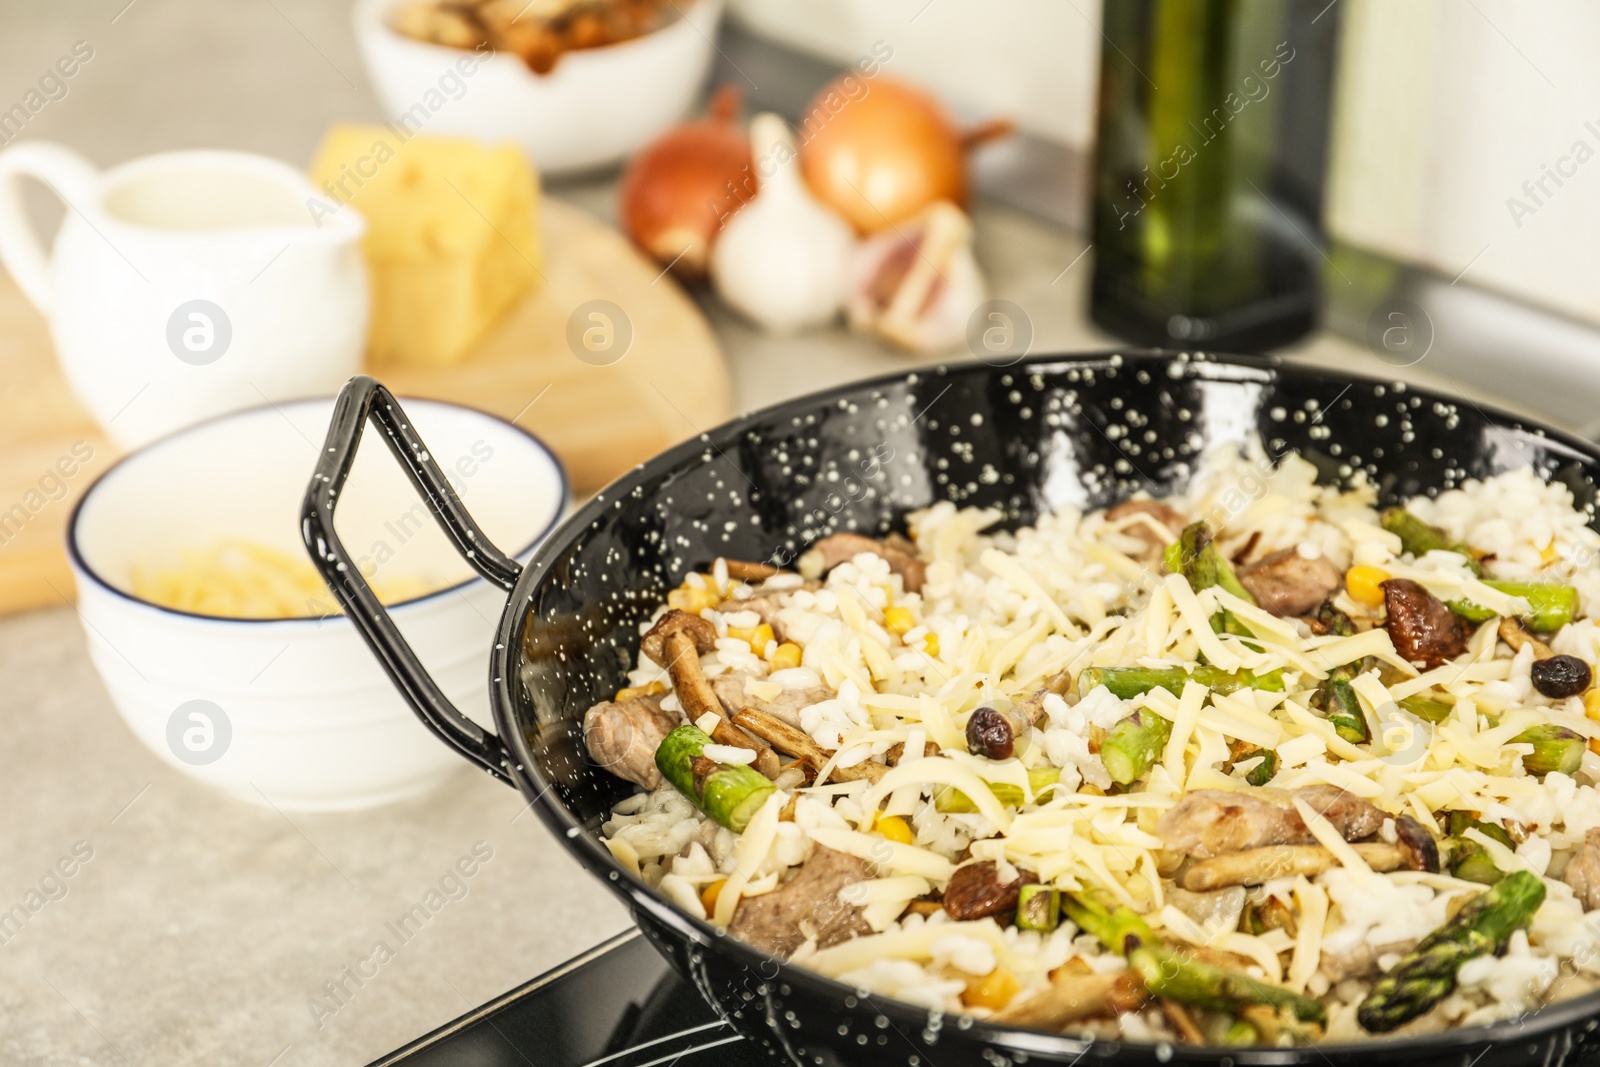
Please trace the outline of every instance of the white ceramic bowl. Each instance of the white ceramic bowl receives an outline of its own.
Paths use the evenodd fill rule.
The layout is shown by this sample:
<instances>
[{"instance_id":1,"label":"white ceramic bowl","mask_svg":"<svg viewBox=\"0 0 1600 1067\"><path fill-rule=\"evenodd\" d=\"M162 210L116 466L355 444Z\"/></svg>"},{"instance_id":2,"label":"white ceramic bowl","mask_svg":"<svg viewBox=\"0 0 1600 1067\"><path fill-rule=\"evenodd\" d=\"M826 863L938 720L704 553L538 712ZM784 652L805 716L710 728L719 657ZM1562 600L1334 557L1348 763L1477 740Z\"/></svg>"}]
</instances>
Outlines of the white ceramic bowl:
<instances>
[{"instance_id":1,"label":"white ceramic bowl","mask_svg":"<svg viewBox=\"0 0 1600 1067\"><path fill-rule=\"evenodd\" d=\"M693 103L707 75L724 0L683 0L684 17L652 33L613 45L564 53L549 74L535 75L516 55L475 53L421 42L392 31L385 18L397 0L357 0L353 15L356 38L370 78L392 124L402 124L411 133L467 135L487 142L510 141L521 146L538 169L547 174L579 171L619 162L681 118Z\"/></svg>"},{"instance_id":2,"label":"white ceramic bowl","mask_svg":"<svg viewBox=\"0 0 1600 1067\"><path fill-rule=\"evenodd\" d=\"M298 527L301 499L332 415L332 399L315 399L238 412L182 431L123 458L88 490L69 523L67 538L91 658L123 719L145 746L175 768L244 800L298 810L352 810L421 794L462 768L461 760L417 721L346 617L245 620L196 615L157 606L132 594L134 568L177 561L181 548L202 549L223 538L245 539L307 559ZM423 578L435 592L391 606L390 614L448 697L471 718L489 727L487 649L506 594L473 574L438 529L376 430L365 435L338 511L339 535L365 570L375 565L378 576ZM492 542L524 563L567 506L567 481L559 462L540 441L508 422L469 408L411 398L404 403L422 438Z\"/></svg>"}]
</instances>

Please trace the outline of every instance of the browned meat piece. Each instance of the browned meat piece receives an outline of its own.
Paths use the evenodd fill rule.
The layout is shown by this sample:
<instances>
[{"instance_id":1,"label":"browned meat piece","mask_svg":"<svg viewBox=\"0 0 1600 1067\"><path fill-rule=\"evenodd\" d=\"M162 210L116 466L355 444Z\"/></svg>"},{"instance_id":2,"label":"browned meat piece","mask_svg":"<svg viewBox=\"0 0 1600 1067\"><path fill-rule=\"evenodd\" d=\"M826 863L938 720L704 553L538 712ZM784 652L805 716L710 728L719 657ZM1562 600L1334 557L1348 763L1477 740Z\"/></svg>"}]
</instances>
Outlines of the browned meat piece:
<instances>
[{"instance_id":1,"label":"browned meat piece","mask_svg":"<svg viewBox=\"0 0 1600 1067\"><path fill-rule=\"evenodd\" d=\"M655 752L666 735L679 725L679 716L663 710L656 697L638 697L624 702L602 702L589 709L583 722L585 745L593 761L617 776L651 790L659 788L663 781L654 761Z\"/></svg>"},{"instance_id":2,"label":"browned meat piece","mask_svg":"<svg viewBox=\"0 0 1600 1067\"><path fill-rule=\"evenodd\" d=\"M1411 580L1391 578L1381 583L1385 596L1387 619L1385 626L1398 653L1406 660L1429 669L1441 666L1465 651L1471 631L1465 622L1419 584Z\"/></svg>"},{"instance_id":3,"label":"browned meat piece","mask_svg":"<svg viewBox=\"0 0 1600 1067\"><path fill-rule=\"evenodd\" d=\"M1153 500L1127 500L1106 510L1104 517L1108 523L1119 524L1136 516L1147 516L1166 529L1167 533L1164 537L1145 520L1139 519L1128 523L1121 532L1143 541L1146 547L1137 558L1151 560L1159 558L1166 545L1176 540L1187 523L1183 516L1164 502Z\"/></svg>"},{"instance_id":4,"label":"browned meat piece","mask_svg":"<svg viewBox=\"0 0 1600 1067\"><path fill-rule=\"evenodd\" d=\"M888 562L892 573L900 575L906 592L920 592L926 576L926 565L915 555L915 546L903 538L895 537L881 541L853 533L836 533L820 540L811 547L810 552L817 553L821 560L824 573L864 552L881 556Z\"/></svg>"},{"instance_id":5,"label":"browned meat piece","mask_svg":"<svg viewBox=\"0 0 1600 1067\"><path fill-rule=\"evenodd\" d=\"M997 864L991 860L964 864L956 870L946 889L943 900L944 908L949 917L958 921L1015 914L1021 886L1038 880L1034 874L1018 869L1016 878L1008 882L1001 882Z\"/></svg>"},{"instance_id":6,"label":"browned meat piece","mask_svg":"<svg viewBox=\"0 0 1600 1067\"><path fill-rule=\"evenodd\" d=\"M727 600L718 604L716 610L724 614L748 611L754 612L760 619L772 629L774 638L780 642L785 640L784 629L778 617L779 606L775 597L767 595L757 595L743 600Z\"/></svg>"},{"instance_id":7,"label":"browned meat piece","mask_svg":"<svg viewBox=\"0 0 1600 1067\"><path fill-rule=\"evenodd\" d=\"M1600 828L1588 830L1583 842L1569 862L1563 874L1563 880L1572 888L1577 899L1587 912L1600 907Z\"/></svg>"},{"instance_id":8,"label":"browned meat piece","mask_svg":"<svg viewBox=\"0 0 1600 1067\"><path fill-rule=\"evenodd\" d=\"M728 931L750 945L785 960L811 937L823 948L871 931L858 908L840 898L839 891L849 885L873 877L865 861L818 845L791 878L772 892L740 900Z\"/></svg>"},{"instance_id":9,"label":"browned meat piece","mask_svg":"<svg viewBox=\"0 0 1600 1067\"><path fill-rule=\"evenodd\" d=\"M1342 587L1342 574L1334 564L1324 557L1306 558L1295 549L1288 549L1267 556L1238 570L1238 578L1262 609L1281 617L1296 617L1311 613Z\"/></svg>"},{"instance_id":10,"label":"browned meat piece","mask_svg":"<svg viewBox=\"0 0 1600 1067\"><path fill-rule=\"evenodd\" d=\"M1301 799L1330 822L1347 841L1357 841L1375 834L1383 823L1385 813L1363 799L1332 786L1310 786L1292 792L1264 787L1237 791L1197 790L1188 793L1161 818L1157 828L1165 849L1202 858L1278 844L1292 845L1317 843L1292 805L1292 798Z\"/></svg>"},{"instance_id":11,"label":"browned meat piece","mask_svg":"<svg viewBox=\"0 0 1600 1067\"><path fill-rule=\"evenodd\" d=\"M711 682L712 689L723 708L730 714L747 707L752 707L791 726L798 727L800 711L809 706L831 698L836 694L824 687L784 690L771 701L753 699L746 690L748 675L730 672L720 675Z\"/></svg>"}]
</instances>

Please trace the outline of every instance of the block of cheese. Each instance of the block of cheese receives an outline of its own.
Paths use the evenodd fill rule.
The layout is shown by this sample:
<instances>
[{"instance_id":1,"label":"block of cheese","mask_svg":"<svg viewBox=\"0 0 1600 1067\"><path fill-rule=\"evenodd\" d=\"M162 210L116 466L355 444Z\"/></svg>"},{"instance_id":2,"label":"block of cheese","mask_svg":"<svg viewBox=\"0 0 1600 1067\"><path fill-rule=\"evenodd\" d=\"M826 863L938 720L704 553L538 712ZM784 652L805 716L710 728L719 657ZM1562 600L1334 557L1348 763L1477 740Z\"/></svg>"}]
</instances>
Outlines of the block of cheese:
<instances>
[{"instance_id":1,"label":"block of cheese","mask_svg":"<svg viewBox=\"0 0 1600 1067\"><path fill-rule=\"evenodd\" d=\"M523 155L511 145L488 147L469 139L425 136L391 123L386 126L337 125L328 131L312 165L311 176L329 201L327 211L355 208L370 227L363 245L372 280L372 310L368 355L372 364L446 364L460 360L493 323L539 279L540 247L537 222L538 178Z\"/></svg>"}]
</instances>

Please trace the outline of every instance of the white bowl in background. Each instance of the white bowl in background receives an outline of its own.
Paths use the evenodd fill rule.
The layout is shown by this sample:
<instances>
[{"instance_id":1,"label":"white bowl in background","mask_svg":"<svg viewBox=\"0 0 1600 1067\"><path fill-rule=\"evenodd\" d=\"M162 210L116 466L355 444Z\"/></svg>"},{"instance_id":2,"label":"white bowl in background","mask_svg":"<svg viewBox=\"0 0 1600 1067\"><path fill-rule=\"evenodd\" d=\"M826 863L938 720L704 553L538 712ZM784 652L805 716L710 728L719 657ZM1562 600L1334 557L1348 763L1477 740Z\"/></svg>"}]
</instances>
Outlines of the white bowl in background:
<instances>
[{"instance_id":1,"label":"white bowl in background","mask_svg":"<svg viewBox=\"0 0 1600 1067\"><path fill-rule=\"evenodd\" d=\"M391 125L410 115L403 128L410 133L465 135L490 143L508 141L520 145L536 167L546 174L573 172L614 164L640 148L687 114L708 75L723 0L685 0L683 17L651 33L616 44L564 53L549 73L537 76L514 54L479 54L414 40L391 29L386 16L397 0L357 0L353 16L356 39L370 78Z\"/></svg>"},{"instance_id":2,"label":"white bowl in background","mask_svg":"<svg viewBox=\"0 0 1600 1067\"><path fill-rule=\"evenodd\" d=\"M354 810L421 794L464 767L457 755L420 723L343 615L263 620L212 617L163 608L133 595L133 569L177 560L181 548L203 549L224 538L249 540L308 560L299 529L300 504L333 412L332 398L291 402L227 415L168 436L122 459L91 486L73 513L66 535L90 656L119 712L140 741L173 767L243 800L294 810ZM506 594L473 573L442 534L377 431L366 433L338 510L337 531L365 572L423 578L434 592L390 606L391 616L449 699L479 724L489 727L486 655ZM569 502L567 481L560 463L540 440L502 419L458 405L413 399L404 402L422 438L492 542L525 563Z\"/></svg>"}]
</instances>

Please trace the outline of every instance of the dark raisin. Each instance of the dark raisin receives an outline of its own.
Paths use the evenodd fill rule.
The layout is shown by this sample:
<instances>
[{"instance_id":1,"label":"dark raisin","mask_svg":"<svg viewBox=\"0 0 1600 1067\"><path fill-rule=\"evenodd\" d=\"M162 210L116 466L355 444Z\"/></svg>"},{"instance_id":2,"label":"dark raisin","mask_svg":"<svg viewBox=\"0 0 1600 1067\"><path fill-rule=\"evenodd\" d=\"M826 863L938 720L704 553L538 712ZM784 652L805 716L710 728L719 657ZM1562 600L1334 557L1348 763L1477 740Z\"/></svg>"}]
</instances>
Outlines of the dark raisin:
<instances>
[{"instance_id":1,"label":"dark raisin","mask_svg":"<svg viewBox=\"0 0 1600 1067\"><path fill-rule=\"evenodd\" d=\"M1569 655L1556 655L1533 662L1531 669L1531 678L1534 688L1544 696L1557 699L1579 695L1590 687L1592 676L1591 669L1582 659ZM969 726L969 739L972 732Z\"/></svg>"},{"instance_id":2,"label":"dark raisin","mask_svg":"<svg viewBox=\"0 0 1600 1067\"><path fill-rule=\"evenodd\" d=\"M1030 872L1019 869L1017 878L1007 883L1000 882L997 864L992 861L980 861L957 868L943 896L943 905L948 916L952 919L963 921L995 916L1014 917L1022 885L1038 879Z\"/></svg>"},{"instance_id":3,"label":"dark raisin","mask_svg":"<svg viewBox=\"0 0 1600 1067\"><path fill-rule=\"evenodd\" d=\"M993 707L983 706L974 711L967 722L966 737L968 749L973 754L996 760L1008 759L1013 755L1014 737L1011 725L1005 715Z\"/></svg>"}]
</instances>

